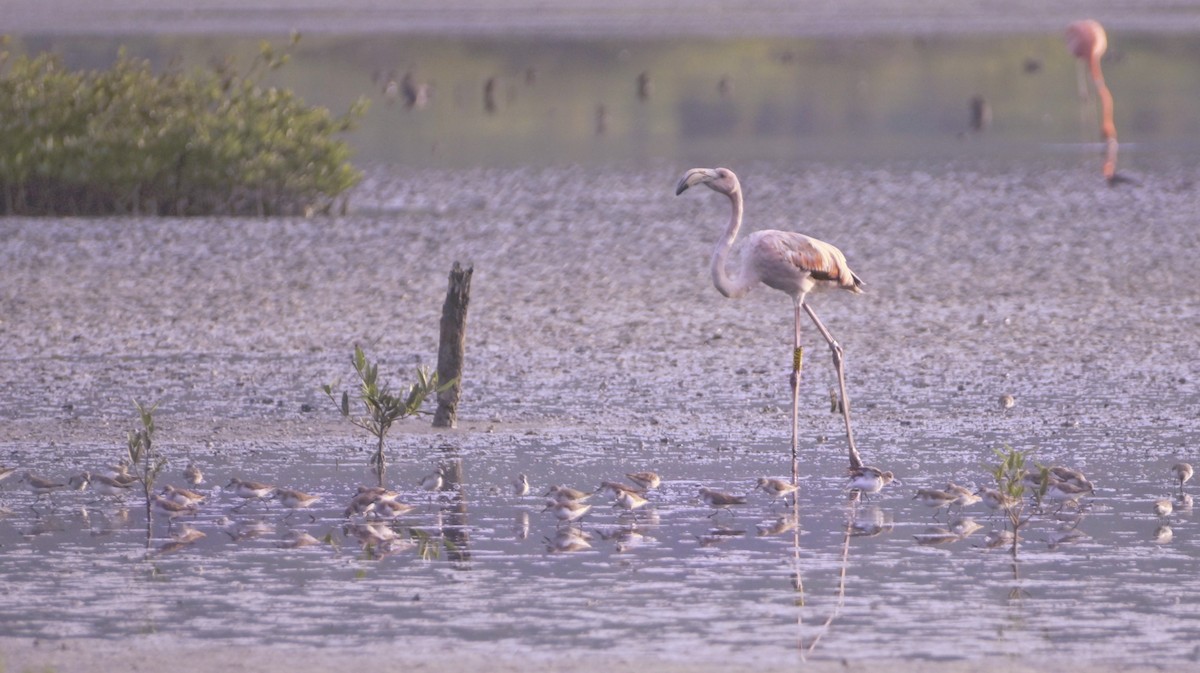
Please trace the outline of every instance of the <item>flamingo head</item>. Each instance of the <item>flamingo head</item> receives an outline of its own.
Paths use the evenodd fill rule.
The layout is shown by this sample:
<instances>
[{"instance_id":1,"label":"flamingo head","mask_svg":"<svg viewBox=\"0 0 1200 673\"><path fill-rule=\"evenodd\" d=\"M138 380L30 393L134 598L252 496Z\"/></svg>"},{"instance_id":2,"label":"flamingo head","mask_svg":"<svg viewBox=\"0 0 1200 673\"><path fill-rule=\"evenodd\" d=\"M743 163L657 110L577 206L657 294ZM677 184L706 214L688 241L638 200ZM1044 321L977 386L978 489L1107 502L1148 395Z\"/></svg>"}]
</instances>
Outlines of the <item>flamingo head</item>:
<instances>
[{"instance_id":1,"label":"flamingo head","mask_svg":"<svg viewBox=\"0 0 1200 673\"><path fill-rule=\"evenodd\" d=\"M713 190L726 195L732 195L740 189L738 178L732 171L726 168L693 168L686 172L677 184L676 195L680 194L690 187L699 184L705 184Z\"/></svg>"}]
</instances>

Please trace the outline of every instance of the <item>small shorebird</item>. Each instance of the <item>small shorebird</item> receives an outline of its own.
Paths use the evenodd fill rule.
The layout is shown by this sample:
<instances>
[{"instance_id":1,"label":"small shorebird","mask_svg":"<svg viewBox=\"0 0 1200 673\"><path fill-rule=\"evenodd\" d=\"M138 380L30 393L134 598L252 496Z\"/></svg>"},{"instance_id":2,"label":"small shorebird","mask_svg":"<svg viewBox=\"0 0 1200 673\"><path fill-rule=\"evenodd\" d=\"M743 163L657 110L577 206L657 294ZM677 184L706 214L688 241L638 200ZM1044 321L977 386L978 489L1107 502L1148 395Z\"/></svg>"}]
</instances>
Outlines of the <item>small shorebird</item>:
<instances>
[{"instance_id":1,"label":"small shorebird","mask_svg":"<svg viewBox=\"0 0 1200 673\"><path fill-rule=\"evenodd\" d=\"M176 517L185 514L195 514L197 510L196 505L181 505L173 500L169 500L160 496L155 495L153 500L152 507L154 513L160 516L167 518L169 528Z\"/></svg>"},{"instance_id":2,"label":"small shorebird","mask_svg":"<svg viewBox=\"0 0 1200 673\"><path fill-rule=\"evenodd\" d=\"M994 489L982 489L978 492L981 497L981 501L985 507L994 512L998 510L1003 510L1006 512L1016 505L1017 503L1013 498Z\"/></svg>"},{"instance_id":3,"label":"small shorebird","mask_svg":"<svg viewBox=\"0 0 1200 673\"><path fill-rule=\"evenodd\" d=\"M755 489L760 490L768 494L772 499L785 498L786 503L786 496L795 494L798 490L798 486L784 480L776 478L761 477L757 479Z\"/></svg>"},{"instance_id":4,"label":"small shorebird","mask_svg":"<svg viewBox=\"0 0 1200 673\"><path fill-rule=\"evenodd\" d=\"M960 510L966 507L977 503L981 501L981 497L970 489L956 484L950 481L944 489L946 493L956 496L955 500L951 504L951 506L957 506Z\"/></svg>"},{"instance_id":5,"label":"small shorebird","mask_svg":"<svg viewBox=\"0 0 1200 673\"><path fill-rule=\"evenodd\" d=\"M530 485L526 474L522 473L521 472L513 482L513 491L515 496L520 497L527 496L530 491Z\"/></svg>"},{"instance_id":6,"label":"small shorebird","mask_svg":"<svg viewBox=\"0 0 1200 673\"><path fill-rule=\"evenodd\" d=\"M402 503L395 499L396 494L392 494L392 497L379 496L375 499L372 510L376 517L387 519L393 519L403 515L416 508L408 504Z\"/></svg>"},{"instance_id":7,"label":"small shorebird","mask_svg":"<svg viewBox=\"0 0 1200 673\"><path fill-rule=\"evenodd\" d=\"M203 503L205 496L197 492L182 488L179 488L169 484L164 486L160 494L164 498L175 502L183 506L196 505Z\"/></svg>"},{"instance_id":8,"label":"small shorebird","mask_svg":"<svg viewBox=\"0 0 1200 673\"><path fill-rule=\"evenodd\" d=\"M65 488L67 484L53 481L49 479L41 477L30 472L26 472L21 478L21 481L27 485L29 489L35 496L35 501L44 495L49 495L55 490Z\"/></svg>"},{"instance_id":9,"label":"small shorebird","mask_svg":"<svg viewBox=\"0 0 1200 673\"><path fill-rule=\"evenodd\" d=\"M933 508L934 512L932 517L936 518L941 508L948 507L958 499L957 495L934 489L919 489L913 499L918 501L921 504Z\"/></svg>"},{"instance_id":10,"label":"small shorebird","mask_svg":"<svg viewBox=\"0 0 1200 673\"><path fill-rule=\"evenodd\" d=\"M1013 533L1006 529L994 530L988 533L985 537L983 546L989 549L1011 545L1014 539Z\"/></svg>"},{"instance_id":11,"label":"small shorebird","mask_svg":"<svg viewBox=\"0 0 1200 673\"><path fill-rule=\"evenodd\" d=\"M356 494L351 499L344 512L346 518L357 515L365 515L374 510L376 500L382 495L387 493L386 489L379 487L372 487L360 486Z\"/></svg>"},{"instance_id":12,"label":"small shorebird","mask_svg":"<svg viewBox=\"0 0 1200 673\"><path fill-rule=\"evenodd\" d=\"M321 540L302 530L292 530L287 532L283 538L277 545L279 548L292 549L321 544Z\"/></svg>"},{"instance_id":13,"label":"small shorebird","mask_svg":"<svg viewBox=\"0 0 1200 673\"><path fill-rule=\"evenodd\" d=\"M119 497L131 491L134 482L128 482L120 481L104 474L93 474L90 478L91 487L94 492L101 496Z\"/></svg>"},{"instance_id":14,"label":"small shorebird","mask_svg":"<svg viewBox=\"0 0 1200 673\"><path fill-rule=\"evenodd\" d=\"M1094 486L1081 471L1061 466L1054 466L1049 469L1049 473L1059 481L1068 483L1088 493L1094 492Z\"/></svg>"},{"instance_id":15,"label":"small shorebird","mask_svg":"<svg viewBox=\"0 0 1200 673\"><path fill-rule=\"evenodd\" d=\"M240 509L246 506L253 500L261 500L269 496L275 488L273 486L257 482L249 481L245 481L235 477L231 479L225 490L232 488L235 496L244 499L243 503L233 509Z\"/></svg>"},{"instance_id":16,"label":"small shorebird","mask_svg":"<svg viewBox=\"0 0 1200 673\"><path fill-rule=\"evenodd\" d=\"M709 517L715 516L724 510L732 516L732 512L728 509L732 506L746 504L747 501L745 496L738 496L703 487L699 489L699 497L709 506L716 510Z\"/></svg>"},{"instance_id":17,"label":"small shorebird","mask_svg":"<svg viewBox=\"0 0 1200 673\"><path fill-rule=\"evenodd\" d=\"M1159 499L1153 503L1153 512L1160 518L1167 518L1173 513L1174 507L1173 502L1169 499Z\"/></svg>"},{"instance_id":18,"label":"small shorebird","mask_svg":"<svg viewBox=\"0 0 1200 673\"><path fill-rule=\"evenodd\" d=\"M276 487L272 493L272 497L276 498L284 507L291 510L285 519L291 516L298 509L304 509L310 507L320 500L320 496L313 495L296 490L280 488ZM315 516L310 514L310 519L315 522Z\"/></svg>"},{"instance_id":19,"label":"small shorebird","mask_svg":"<svg viewBox=\"0 0 1200 673\"><path fill-rule=\"evenodd\" d=\"M873 467L864 466L849 469L850 480L845 490L850 491L857 491L863 495L879 493L883 487L895 481L893 473L889 471L883 471Z\"/></svg>"},{"instance_id":20,"label":"small shorebird","mask_svg":"<svg viewBox=\"0 0 1200 673\"><path fill-rule=\"evenodd\" d=\"M1052 502L1056 502L1060 503L1060 509L1068 503L1077 503L1079 499L1091 492L1090 489L1080 487L1071 482L1065 481L1060 481L1050 485L1046 492L1046 499Z\"/></svg>"},{"instance_id":21,"label":"small shorebird","mask_svg":"<svg viewBox=\"0 0 1200 673\"><path fill-rule=\"evenodd\" d=\"M441 489L444 483L444 469L439 465L433 472L423 477L419 480L418 484L423 490L430 491L437 491Z\"/></svg>"},{"instance_id":22,"label":"small shorebird","mask_svg":"<svg viewBox=\"0 0 1200 673\"><path fill-rule=\"evenodd\" d=\"M543 496L551 497L558 502L581 502L585 501L595 494L592 492L586 492L560 485L552 485Z\"/></svg>"},{"instance_id":23,"label":"small shorebird","mask_svg":"<svg viewBox=\"0 0 1200 673\"><path fill-rule=\"evenodd\" d=\"M649 501L636 492L630 491L624 491L617 495L614 507L620 507L628 511L632 511L642 507L649 503Z\"/></svg>"},{"instance_id":24,"label":"small shorebird","mask_svg":"<svg viewBox=\"0 0 1200 673\"><path fill-rule=\"evenodd\" d=\"M627 492L634 493L640 495L644 493L641 489L623 484L623 483L611 481L602 481L600 487L597 491L609 490L615 498L622 493Z\"/></svg>"},{"instance_id":25,"label":"small shorebird","mask_svg":"<svg viewBox=\"0 0 1200 673\"><path fill-rule=\"evenodd\" d=\"M200 469L193 463L189 461L189 462L183 473L185 479L190 485L194 486L204 483L203 475Z\"/></svg>"},{"instance_id":26,"label":"small shorebird","mask_svg":"<svg viewBox=\"0 0 1200 673\"><path fill-rule=\"evenodd\" d=\"M1010 394L1004 394L999 397L999 406L1004 410L1012 409L1016 403L1015 397Z\"/></svg>"},{"instance_id":27,"label":"small shorebird","mask_svg":"<svg viewBox=\"0 0 1200 673\"><path fill-rule=\"evenodd\" d=\"M89 472L85 471L77 475L72 476L68 479L67 488L74 491L82 491L88 488L90 484L90 476Z\"/></svg>"},{"instance_id":28,"label":"small shorebird","mask_svg":"<svg viewBox=\"0 0 1200 673\"><path fill-rule=\"evenodd\" d=\"M661 478L657 473L648 471L641 471L643 472L627 473L626 477L636 484L643 490L648 490L658 488L661 484Z\"/></svg>"},{"instance_id":29,"label":"small shorebird","mask_svg":"<svg viewBox=\"0 0 1200 673\"><path fill-rule=\"evenodd\" d=\"M1183 494L1183 485L1193 477L1193 466L1185 462L1175 463L1170 469L1170 472L1173 480L1177 481L1179 486L1179 493Z\"/></svg>"},{"instance_id":30,"label":"small shorebird","mask_svg":"<svg viewBox=\"0 0 1200 673\"><path fill-rule=\"evenodd\" d=\"M550 499L546 501L546 507L541 511L551 511L558 520L562 523L568 523L576 521L588 512L593 507L576 500L560 500Z\"/></svg>"},{"instance_id":31,"label":"small shorebird","mask_svg":"<svg viewBox=\"0 0 1200 673\"><path fill-rule=\"evenodd\" d=\"M10 477L17 472L17 468L12 467L0 466L0 482L2 482Z\"/></svg>"}]
</instances>

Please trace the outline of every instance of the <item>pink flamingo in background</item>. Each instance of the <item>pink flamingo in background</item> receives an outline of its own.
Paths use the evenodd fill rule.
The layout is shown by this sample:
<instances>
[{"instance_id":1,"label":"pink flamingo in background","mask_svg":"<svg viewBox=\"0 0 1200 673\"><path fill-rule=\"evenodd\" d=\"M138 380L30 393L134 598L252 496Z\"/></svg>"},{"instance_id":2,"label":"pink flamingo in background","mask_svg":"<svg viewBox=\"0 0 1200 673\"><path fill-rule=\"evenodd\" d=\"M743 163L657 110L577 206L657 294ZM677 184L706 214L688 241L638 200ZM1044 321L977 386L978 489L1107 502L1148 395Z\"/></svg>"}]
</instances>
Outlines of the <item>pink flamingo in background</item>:
<instances>
[{"instance_id":1,"label":"pink flamingo in background","mask_svg":"<svg viewBox=\"0 0 1200 673\"><path fill-rule=\"evenodd\" d=\"M843 361L843 350L805 300L808 293L822 284L861 294L862 280L850 270L842 251L831 244L797 233L774 230L760 230L749 234L740 246L738 260L732 264L732 276L726 263L742 223L743 197L738 178L731 170L724 168L695 168L686 172L677 185L676 195L699 183L731 199L732 215L724 235L717 243L711 262L712 279L717 290L728 298L740 298L760 283L788 294L793 299L795 320L793 370L791 377L792 401L792 460L793 482L798 476L797 454L798 438L798 391L802 359L801 336L801 311L807 313L831 348L838 379L841 404L849 447L849 458L852 469L863 466L853 439Z\"/></svg>"},{"instance_id":2,"label":"pink flamingo in background","mask_svg":"<svg viewBox=\"0 0 1200 673\"><path fill-rule=\"evenodd\" d=\"M1080 95L1084 102L1088 100L1087 78L1089 74L1101 106L1100 121L1102 136L1106 143L1106 157L1103 169L1104 176L1110 183L1116 181L1117 134L1113 118L1113 100L1110 92L1105 83L1101 67L1101 59L1107 48L1107 38L1104 28L1095 20L1088 19L1074 22L1067 27L1065 35L1069 51L1077 58L1079 78Z\"/></svg>"}]
</instances>

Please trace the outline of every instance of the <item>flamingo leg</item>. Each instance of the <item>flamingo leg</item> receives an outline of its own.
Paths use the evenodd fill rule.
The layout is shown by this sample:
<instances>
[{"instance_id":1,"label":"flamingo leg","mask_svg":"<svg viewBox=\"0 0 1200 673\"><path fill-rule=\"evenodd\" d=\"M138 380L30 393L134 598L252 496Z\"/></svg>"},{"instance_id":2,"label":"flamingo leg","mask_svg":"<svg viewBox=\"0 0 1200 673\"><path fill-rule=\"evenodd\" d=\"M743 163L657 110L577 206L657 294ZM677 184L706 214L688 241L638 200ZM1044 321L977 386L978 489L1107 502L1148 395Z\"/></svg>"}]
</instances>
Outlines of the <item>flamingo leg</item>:
<instances>
[{"instance_id":1,"label":"flamingo leg","mask_svg":"<svg viewBox=\"0 0 1200 673\"><path fill-rule=\"evenodd\" d=\"M851 468L861 468L863 464L856 447L852 431L850 413L850 405L845 378L843 355L843 349L820 320L813 309L807 303L801 303L803 307L831 348L833 360L838 379L840 399L849 447L849 459Z\"/></svg>"},{"instance_id":2,"label":"flamingo leg","mask_svg":"<svg viewBox=\"0 0 1200 673\"><path fill-rule=\"evenodd\" d=\"M792 396L792 416L791 439L792 465L792 485L798 484L798 417L799 385L801 376L803 353L801 342L801 308L803 304L803 294L795 300L793 366L790 381Z\"/></svg>"}]
</instances>

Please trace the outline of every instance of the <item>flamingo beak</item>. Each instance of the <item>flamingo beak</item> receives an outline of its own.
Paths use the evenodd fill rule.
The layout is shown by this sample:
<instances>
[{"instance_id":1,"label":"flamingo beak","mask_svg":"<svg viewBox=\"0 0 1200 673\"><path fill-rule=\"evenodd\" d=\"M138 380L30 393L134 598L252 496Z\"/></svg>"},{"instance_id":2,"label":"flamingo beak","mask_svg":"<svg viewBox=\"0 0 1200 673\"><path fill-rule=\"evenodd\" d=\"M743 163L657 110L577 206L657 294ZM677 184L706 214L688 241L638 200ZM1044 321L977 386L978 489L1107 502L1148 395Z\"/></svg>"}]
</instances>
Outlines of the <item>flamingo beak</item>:
<instances>
[{"instance_id":1,"label":"flamingo beak","mask_svg":"<svg viewBox=\"0 0 1200 673\"><path fill-rule=\"evenodd\" d=\"M712 182L717 176L715 169L694 168L686 172L678 183L674 194L678 195L694 185L705 182Z\"/></svg>"}]
</instances>

